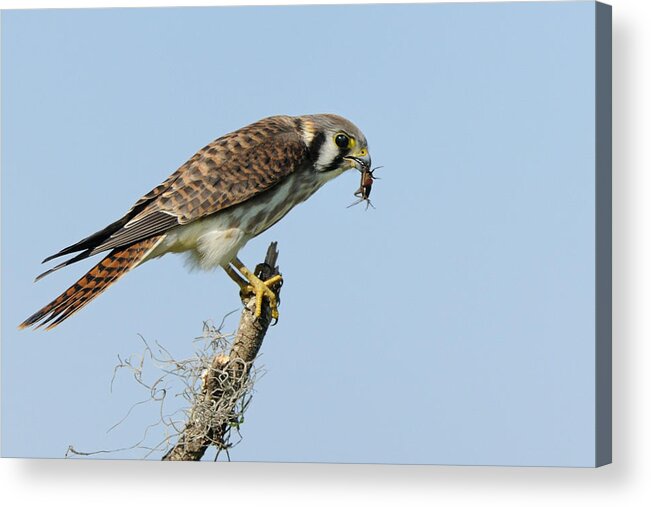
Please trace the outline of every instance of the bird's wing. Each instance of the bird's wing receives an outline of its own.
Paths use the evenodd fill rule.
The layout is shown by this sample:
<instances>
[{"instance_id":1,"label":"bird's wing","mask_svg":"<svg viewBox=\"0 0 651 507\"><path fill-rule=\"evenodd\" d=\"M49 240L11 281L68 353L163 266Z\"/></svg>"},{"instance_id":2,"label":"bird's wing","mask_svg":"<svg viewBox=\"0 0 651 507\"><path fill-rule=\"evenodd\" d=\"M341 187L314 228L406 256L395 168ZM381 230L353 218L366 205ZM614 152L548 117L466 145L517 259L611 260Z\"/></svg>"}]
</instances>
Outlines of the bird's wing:
<instances>
[{"instance_id":1,"label":"bird's wing","mask_svg":"<svg viewBox=\"0 0 651 507\"><path fill-rule=\"evenodd\" d=\"M44 273L41 277L64 266L83 259L100 252L128 245L161 234L176 226L194 221L250 199L279 183L282 179L310 161L310 156L295 119L287 117L270 117L217 139L198 152L163 183L141 198L122 218L103 229L47 258L44 262L54 258L76 252L81 253Z\"/></svg>"}]
</instances>

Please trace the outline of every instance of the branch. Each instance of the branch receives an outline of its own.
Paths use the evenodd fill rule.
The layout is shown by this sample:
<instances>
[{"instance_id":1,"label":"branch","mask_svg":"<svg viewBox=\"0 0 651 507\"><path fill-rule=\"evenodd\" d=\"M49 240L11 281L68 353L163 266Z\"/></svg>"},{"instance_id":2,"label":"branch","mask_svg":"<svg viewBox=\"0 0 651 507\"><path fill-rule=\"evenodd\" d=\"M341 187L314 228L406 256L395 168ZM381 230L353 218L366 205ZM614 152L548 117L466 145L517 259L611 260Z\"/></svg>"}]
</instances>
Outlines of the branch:
<instances>
[{"instance_id":1,"label":"branch","mask_svg":"<svg viewBox=\"0 0 651 507\"><path fill-rule=\"evenodd\" d=\"M199 461L210 445L217 446L218 452L229 449L228 437L232 429L238 429L242 421L240 415L250 400L251 383L250 373L271 321L271 310L265 298L260 317L255 319L255 297L244 299L244 307L231 349L227 356L219 354L214 356L210 362L211 366L202 374L203 384L200 392L195 400L184 428L179 437L178 442L162 457L163 461ZM256 267L255 274L264 281L279 273L276 263L278 257L277 242L271 242L264 262ZM281 283L273 289L278 298Z\"/></svg>"}]
</instances>

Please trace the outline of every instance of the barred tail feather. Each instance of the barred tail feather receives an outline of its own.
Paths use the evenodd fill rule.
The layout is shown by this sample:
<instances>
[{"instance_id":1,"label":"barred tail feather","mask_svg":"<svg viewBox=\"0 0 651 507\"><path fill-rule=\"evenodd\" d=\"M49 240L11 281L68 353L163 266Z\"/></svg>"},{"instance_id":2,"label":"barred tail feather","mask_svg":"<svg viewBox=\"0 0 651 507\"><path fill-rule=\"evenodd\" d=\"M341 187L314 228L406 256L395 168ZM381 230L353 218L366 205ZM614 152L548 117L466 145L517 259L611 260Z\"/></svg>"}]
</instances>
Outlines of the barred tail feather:
<instances>
[{"instance_id":1,"label":"barred tail feather","mask_svg":"<svg viewBox=\"0 0 651 507\"><path fill-rule=\"evenodd\" d=\"M163 236L156 236L138 242L128 246L115 249L75 283L53 301L25 320L18 328L22 329L40 323L35 327L40 327L49 323L46 328L48 330L56 326L82 308L105 290L113 283L144 260L163 238Z\"/></svg>"}]
</instances>

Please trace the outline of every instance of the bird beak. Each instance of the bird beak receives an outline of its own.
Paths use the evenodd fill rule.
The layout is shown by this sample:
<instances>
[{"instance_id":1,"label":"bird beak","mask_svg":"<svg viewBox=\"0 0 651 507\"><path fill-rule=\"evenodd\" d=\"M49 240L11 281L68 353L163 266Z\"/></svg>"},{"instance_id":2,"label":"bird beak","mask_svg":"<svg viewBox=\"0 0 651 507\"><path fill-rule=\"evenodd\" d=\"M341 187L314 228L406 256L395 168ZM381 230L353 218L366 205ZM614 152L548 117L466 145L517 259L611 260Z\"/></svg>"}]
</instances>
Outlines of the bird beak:
<instances>
[{"instance_id":1,"label":"bird beak","mask_svg":"<svg viewBox=\"0 0 651 507\"><path fill-rule=\"evenodd\" d=\"M351 168L355 168L362 172L369 170L371 166L371 158L367 148L364 148L343 158L351 162Z\"/></svg>"}]
</instances>

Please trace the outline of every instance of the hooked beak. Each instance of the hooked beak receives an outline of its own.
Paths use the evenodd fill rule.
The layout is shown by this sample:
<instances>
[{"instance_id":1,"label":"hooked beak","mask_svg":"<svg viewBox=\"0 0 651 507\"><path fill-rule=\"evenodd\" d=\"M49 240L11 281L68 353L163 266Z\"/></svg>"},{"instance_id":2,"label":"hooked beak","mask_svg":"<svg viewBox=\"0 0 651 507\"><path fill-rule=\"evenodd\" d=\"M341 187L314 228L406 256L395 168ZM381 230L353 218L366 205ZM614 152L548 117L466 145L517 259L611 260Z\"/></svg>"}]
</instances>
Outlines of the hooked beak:
<instances>
[{"instance_id":1,"label":"hooked beak","mask_svg":"<svg viewBox=\"0 0 651 507\"><path fill-rule=\"evenodd\" d=\"M371 158L367 148L363 148L360 152L356 153L343 157L346 161L347 160L351 162L351 168L356 168L361 172L368 171L371 166Z\"/></svg>"}]
</instances>

